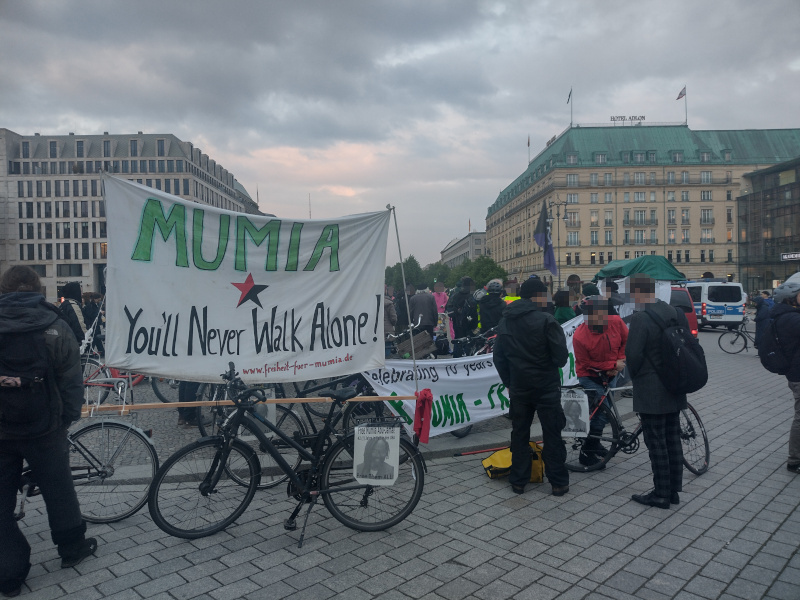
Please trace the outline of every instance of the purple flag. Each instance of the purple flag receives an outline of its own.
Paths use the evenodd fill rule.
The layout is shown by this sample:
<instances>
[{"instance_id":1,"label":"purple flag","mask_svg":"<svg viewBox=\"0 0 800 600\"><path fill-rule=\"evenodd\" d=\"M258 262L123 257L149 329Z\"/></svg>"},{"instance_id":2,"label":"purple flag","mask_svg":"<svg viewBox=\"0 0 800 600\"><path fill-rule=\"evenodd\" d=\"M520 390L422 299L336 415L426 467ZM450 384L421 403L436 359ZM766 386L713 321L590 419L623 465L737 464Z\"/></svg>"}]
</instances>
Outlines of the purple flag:
<instances>
[{"instance_id":1,"label":"purple flag","mask_svg":"<svg viewBox=\"0 0 800 600\"><path fill-rule=\"evenodd\" d=\"M558 270L553 249L550 225L548 217L546 202L543 202L540 217L534 232L534 240L544 251L544 257L543 266L547 269L554 275L558 275Z\"/></svg>"}]
</instances>

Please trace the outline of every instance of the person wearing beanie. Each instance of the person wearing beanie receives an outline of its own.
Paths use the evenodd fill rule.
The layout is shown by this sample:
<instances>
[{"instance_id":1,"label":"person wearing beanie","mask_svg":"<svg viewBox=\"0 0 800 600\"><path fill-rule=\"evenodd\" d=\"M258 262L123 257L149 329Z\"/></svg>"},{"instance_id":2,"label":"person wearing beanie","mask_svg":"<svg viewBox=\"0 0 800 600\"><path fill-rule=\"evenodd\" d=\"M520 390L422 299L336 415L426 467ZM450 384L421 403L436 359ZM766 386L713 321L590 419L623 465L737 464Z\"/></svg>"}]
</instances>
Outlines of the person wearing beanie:
<instances>
[{"instance_id":1,"label":"person wearing beanie","mask_svg":"<svg viewBox=\"0 0 800 600\"><path fill-rule=\"evenodd\" d=\"M63 286L61 293L62 297L60 308L64 319L70 327L73 332L79 345L83 342L87 328L85 323L81 306L82 294L79 282L69 282Z\"/></svg>"},{"instance_id":2,"label":"person wearing beanie","mask_svg":"<svg viewBox=\"0 0 800 600\"><path fill-rule=\"evenodd\" d=\"M552 315L543 311L547 304L547 287L539 278L526 280L520 287L520 298L507 307L497 328L497 336L494 349L494 363L500 377L510 394L510 412L512 423L511 445L512 463L509 478L514 493L522 494L531 475L530 440L530 429L534 415L538 414L543 433L544 443L542 452L546 475L552 487L552 495L561 496L569 492L569 475L565 466L566 450L560 434L566 423L560 400L561 379L559 370L569 359L564 331Z\"/></svg>"}]
</instances>

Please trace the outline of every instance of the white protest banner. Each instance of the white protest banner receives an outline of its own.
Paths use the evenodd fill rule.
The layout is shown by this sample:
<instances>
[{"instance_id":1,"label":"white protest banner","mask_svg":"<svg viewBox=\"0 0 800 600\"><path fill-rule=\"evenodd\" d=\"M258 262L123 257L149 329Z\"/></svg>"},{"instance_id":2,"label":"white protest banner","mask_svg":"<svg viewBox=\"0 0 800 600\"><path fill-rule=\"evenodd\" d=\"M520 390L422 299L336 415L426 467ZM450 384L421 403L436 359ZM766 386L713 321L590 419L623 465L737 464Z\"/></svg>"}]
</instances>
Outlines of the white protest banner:
<instances>
[{"instance_id":1,"label":"white protest banner","mask_svg":"<svg viewBox=\"0 0 800 600\"><path fill-rule=\"evenodd\" d=\"M417 361L416 375L419 382L419 389L430 388L433 396L430 437L465 427L508 412L509 394L495 369L492 355L481 355L456 359L424 360ZM408 360L387 360L384 367L362 373L380 396L399 396L414 395L415 389L413 361ZM572 334L584 317L579 316L562 325L565 332L569 354L568 361L560 371L563 386L578 385L573 351ZM386 402L394 414L401 417L409 433L413 435L413 425L416 403L412 400Z\"/></svg>"},{"instance_id":2,"label":"white protest banner","mask_svg":"<svg viewBox=\"0 0 800 600\"><path fill-rule=\"evenodd\" d=\"M295 220L244 214L199 204L115 177L104 176L108 228L107 313L106 359L109 365L141 373L216 383L231 360L246 382L306 380L347 374L384 365L383 285L390 210L327 220Z\"/></svg>"}]
</instances>

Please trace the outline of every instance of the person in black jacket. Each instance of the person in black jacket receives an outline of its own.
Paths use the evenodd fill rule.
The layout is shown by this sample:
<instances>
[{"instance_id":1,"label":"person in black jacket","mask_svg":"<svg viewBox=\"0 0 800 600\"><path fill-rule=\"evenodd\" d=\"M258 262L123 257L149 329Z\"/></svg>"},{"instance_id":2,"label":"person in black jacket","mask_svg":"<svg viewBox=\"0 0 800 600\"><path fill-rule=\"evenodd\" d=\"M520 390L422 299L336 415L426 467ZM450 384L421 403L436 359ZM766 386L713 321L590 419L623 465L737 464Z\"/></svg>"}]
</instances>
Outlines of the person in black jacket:
<instances>
[{"instance_id":1,"label":"person in black jacket","mask_svg":"<svg viewBox=\"0 0 800 600\"><path fill-rule=\"evenodd\" d=\"M498 325L505 309L507 305L503 299L504 291L502 285L499 281L490 281L487 287L487 294L478 302L478 306L480 326L481 333L485 333Z\"/></svg>"},{"instance_id":2,"label":"person in black jacket","mask_svg":"<svg viewBox=\"0 0 800 600\"><path fill-rule=\"evenodd\" d=\"M542 454L546 475L552 486L552 495L561 496L569 491L569 475L565 466L566 452L561 433L567 422L560 401L561 380L559 370L568 360L566 338L562 328L552 315L542 312L547 303L547 287L538 279L527 279L520 288L521 298L508 306L497 328L498 335L494 346L494 363L503 383L510 392L510 411L512 422L511 446L512 464L509 479L515 493L522 494L531 475L530 429L535 412L538 416L542 427L544 443Z\"/></svg>"},{"instance_id":3,"label":"person in black jacket","mask_svg":"<svg viewBox=\"0 0 800 600\"><path fill-rule=\"evenodd\" d=\"M779 345L785 356L791 358L791 367L785 375L790 389L794 397L794 416L789 435L787 469L794 473L800 473L800 282L792 281L786 281L774 291L775 304L770 314L771 319L777 319Z\"/></svg>"},{"instance_id":4,"label":"person in black jacket","mask_svg":"<svg viewBox=\"0 0 800 600\"><path fill-rule=\"evenodd\" d=\"M96 551L97 543L94 538L85 538L86 525L81 515L72 477L66 428L79 418L84 395L78 346L67 324L61 319L58 309L44 300L38 275L30 267L14 266L4 273L0 285L0 333L19 333L43 336L54 381L48 381L49 395L49 419L40 434L27 436L4 427L0 417L0 593L9 596L17 595L30 570L30 546L13 516L24 460L33 468L46 506L52 539L62 559L61 568L73 567ZM22 387L18 380L15 386L12 377L4 376L0 385L6 387Z\"/></svg>"},{"instance_id":5,"label":"person in black jacket","mask_svg":"<svg viewBox=\"0 0 800 600\"><path fill-rule=\"evenodd\" d=\"M63 286L62 291L63 300L60 307L63 318L70 327L79 345L83 342L86 330L81 304L82 296L79 282L69 282Z\"/></svg>"}]
</instances>

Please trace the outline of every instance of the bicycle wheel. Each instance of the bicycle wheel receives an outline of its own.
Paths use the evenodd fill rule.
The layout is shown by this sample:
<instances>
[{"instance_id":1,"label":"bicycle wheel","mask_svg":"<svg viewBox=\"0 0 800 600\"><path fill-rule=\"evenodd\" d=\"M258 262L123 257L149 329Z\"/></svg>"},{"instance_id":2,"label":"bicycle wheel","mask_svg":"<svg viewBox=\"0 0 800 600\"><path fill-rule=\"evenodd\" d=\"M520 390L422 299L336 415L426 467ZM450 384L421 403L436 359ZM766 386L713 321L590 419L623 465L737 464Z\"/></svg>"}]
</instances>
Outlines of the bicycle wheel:
<instances>
[{"instance_id":1,"label":"bicycle wheel","mask_svg":"<svg viewBox=\"0 0 800 600\"><path fill-rule=\"evenodd\" d=\"M680 412L680 434L682 445L684 466L695 475L701 475L708 470L710 459L710 447L706 432L697 412L691 405L687 404L687 408Z\"/></svg>"},{"instance_id":2,"label":"bicycle wheel","mask_svg":"<svg viewBox=\"0 0 800 600\"><path fill-rule=\"evenodd\" d=\"M148 497L150 515L160 529L170 535L186 539L195 539L219 532L235 521L245 510L254 496L260 479L258 459L250 447L238 440L234 440L224 465L220 464L223 442L223 438L219 436L212 438L204 438L179 450L168 459L156 473ZM218 478L217 482L211 487L205 480ZM236 480L232 479L231 474L236 474Z\"/></svg>"},{"instance_id":3,"label":"bicycle wheel","mask_svg":"<svg viewBox=\"0 0 800 600\"><path fill-rule=\"evenodd\" d=\"M747 340L745 336L737 330L732 331L727 331L719 335L718 344L721 349L727 353L732 354L739 353L747 347Z\"/></svg>"},{"instance_id":4,"label":"bicycle wheel","mask_svg":"<svg viewBox=\"0 0 800 600\"><path fill-rule=\"evenodd\" d=\"M161 402L168 403L177 402L179 398L179 381L171 378L155 377L150 378L152 388L156 396Z\"/></svg>"},{"instance_id":5,"label":"bicycle wheel","mask_svg":"<svg viewBox=\"0 0 800 600\"><path fill-rule=\"evenodd\" d=\"M81 361L82 369L82 376L84 387L84 401L90 403L94 403L99 395L99 403L103 404L110 392L110 384L105 384L99 383L95 380L102 379L109 379L111 376L106 366L96 359L89 357L82 357Z\"/></svg>"},{"instance_id":6,"label":"bicycle wheel","mask_svg":"<svg viewBox=\"0 0 800 600\"><path fill-rule=\"evenodd\" d=\"M463 438L467 436L471 432L473 425L467 426L450 432L452 435L458 438Z\"/></svg>"},{"instance_id":7,"label":"bicycle wheel","mask_svg":"<svg viewBox=\"0 0 800 600\"><path fill-rule=\"evenodd\" d=\"M620 440L619 425L612 410L605 404L600 408L607 422L600 434L591 434L586 437L564 437L566 449L566 460L565 465L568 470L576 472L587 472L602 469L620 448Z\"/></svg>"},{"instance_id":8,"label":"bicycle wheel","mask_svg":"<svg viewBox=\"0 0 800 600\"><path fill-rule=\"evenodd\" d=\"M74 485L83 518L92 523L106 523L118 521L136 513L146 502L150 484L158 468L158 458L152 443L137 429L124 423L108 422L96 422L70 435L70 463L73 475Z\"/></svg>"},{"instance_id":9,"label":"bicycle wheel","mask_svg":"<svg viewBox=\"0 0 800 600\"><path fill-rule=\"evenodd\" d=\"M398 476L394 484L390 486L369 486L353 489L358 484L353 476L353 435L338 443L328 451L323 465L320 484L325 505L333 516L344 525L359 531L378 531L386 529L402 521L414 510L422 494L424 483L424 466L416 448L406 438L400 438L400 458Z\"/></svg>"}]
</instances>

